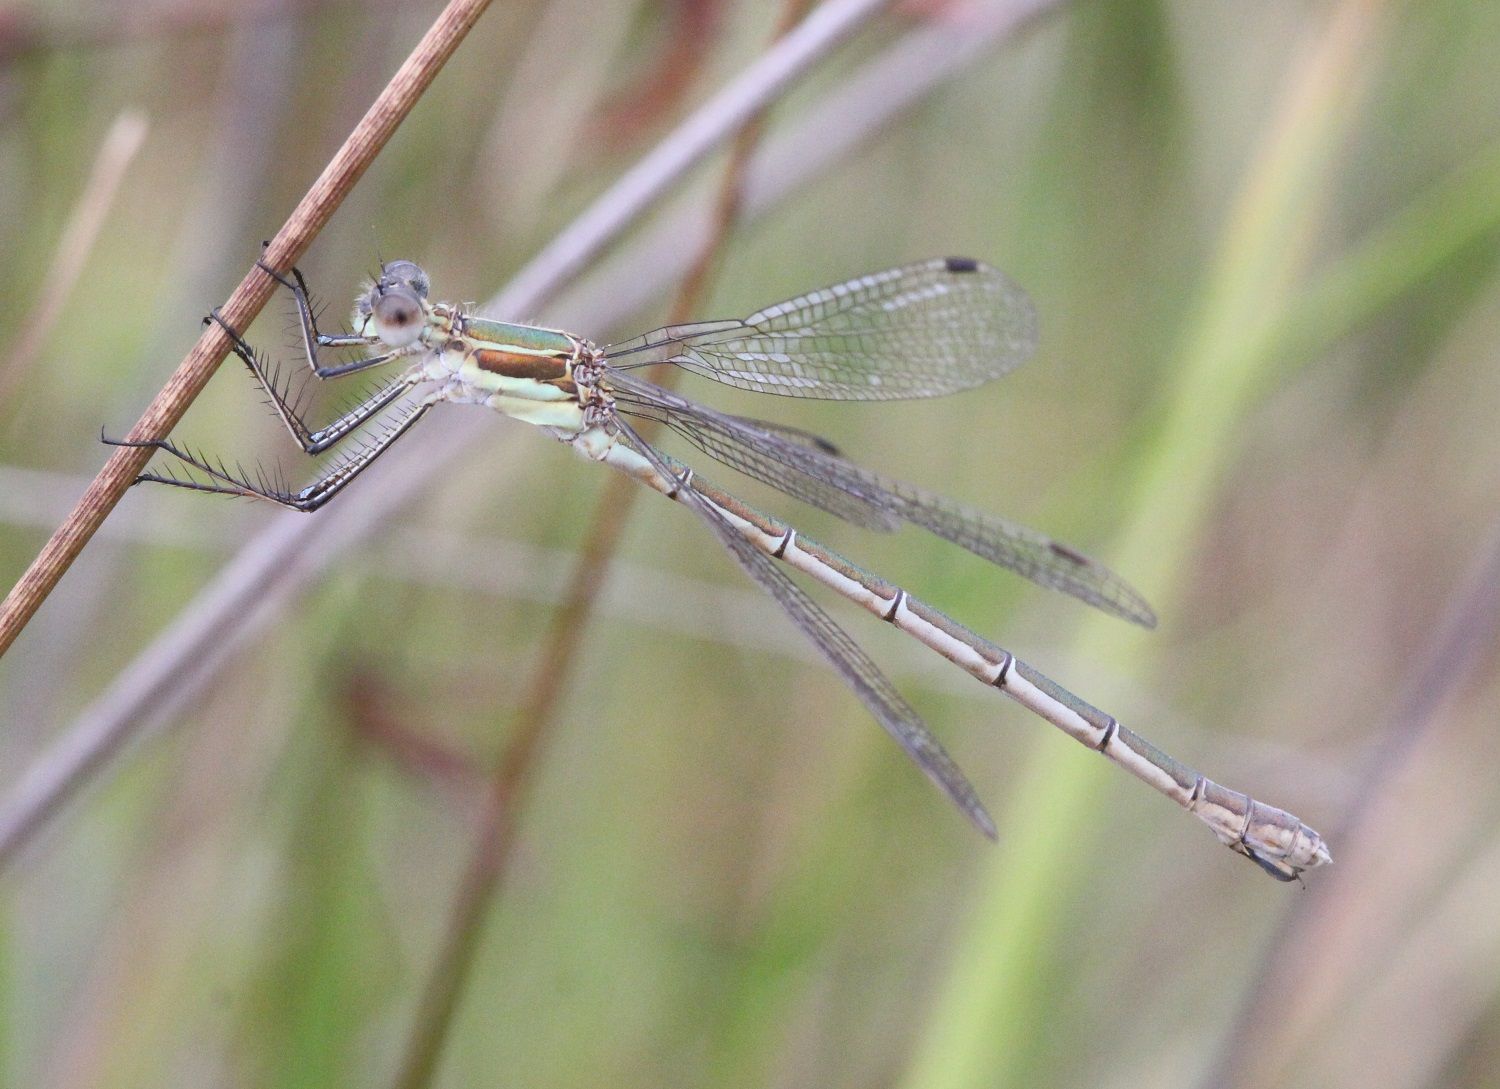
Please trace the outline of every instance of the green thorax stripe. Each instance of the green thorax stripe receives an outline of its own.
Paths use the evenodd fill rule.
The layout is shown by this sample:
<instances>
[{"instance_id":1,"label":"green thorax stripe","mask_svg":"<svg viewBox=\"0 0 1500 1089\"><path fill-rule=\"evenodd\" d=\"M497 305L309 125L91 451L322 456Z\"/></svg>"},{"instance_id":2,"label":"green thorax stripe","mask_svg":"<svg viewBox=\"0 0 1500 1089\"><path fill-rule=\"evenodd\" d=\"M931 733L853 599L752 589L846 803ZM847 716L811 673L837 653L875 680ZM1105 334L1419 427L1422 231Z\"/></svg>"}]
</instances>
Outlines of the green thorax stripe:
<instances>
[{"instance_id":1,"label":"green thorax stripe","mask_svg":"<svg viewBox=\"0 0 1500 1089\"><path fill-rule=\"evenodd\" d=\"M464 317L463 333L480 348L491 347L520 354L550 355L571 358L575 348L575 339L559 331L474 317Z\"/></svg>"}]
</instances>

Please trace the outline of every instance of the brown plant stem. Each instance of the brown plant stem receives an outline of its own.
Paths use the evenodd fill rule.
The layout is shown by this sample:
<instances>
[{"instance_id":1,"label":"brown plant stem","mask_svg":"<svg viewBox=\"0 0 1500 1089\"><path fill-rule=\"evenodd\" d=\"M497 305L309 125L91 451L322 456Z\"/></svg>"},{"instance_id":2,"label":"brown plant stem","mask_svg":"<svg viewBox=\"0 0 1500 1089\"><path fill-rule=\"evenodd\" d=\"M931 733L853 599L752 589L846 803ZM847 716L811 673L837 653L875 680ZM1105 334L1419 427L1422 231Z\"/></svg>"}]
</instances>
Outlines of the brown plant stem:
<instances>
[{"instance_id":1,"label":"brown plant stem","mask_svg":"<svg viewBox=\"0 0 1500 1089\"><path fill-rule=\"evenodd\" d=\"M263 258L274 267L285 268L294 263L312 242L488 5L490 0L451 0L370 108L268 246ZM117 447L74 507L0 606L0 657L6 651L145 466L153 451L148 448ZM217 326L211 323L127 436L131 441L165 437L174 428L228 352L229 342ZM253 267L220 309L226 321L239 329L248 326L272 294L276 281Z\"/></svg>"},{"instance_id":2,"label":"brown plant stem","mask_svg":"<svg viewBox=\"0 0 1500 1089\"><path fill-rule=\"evenodd\" d=\"M556 710L573 674L583 637L608 574L630 512L641 489L636 482L621 474L611 474L596 505L563 601L548 628L535 678L521 705L510 738L496 766L481 810L477 841L454 901L454 910L421 1001L401 1070L394 1084L399 1089L422 1089L430 1085L483 930L484 918L514 854L518 823L534 772L556 719ZM668 325L689 321L697 312L708 290L715 262L734 225L741 204L746 171L764 128L764 110L748 119L736 133L715 202L713 228L684 277L669 312ZM785 0L772 40L783 37L805 14L811 0ZM662 385L675 385L677 371L662 375ZM656 429L639 426L647 438Z\"/></svg>"}]
</instances>

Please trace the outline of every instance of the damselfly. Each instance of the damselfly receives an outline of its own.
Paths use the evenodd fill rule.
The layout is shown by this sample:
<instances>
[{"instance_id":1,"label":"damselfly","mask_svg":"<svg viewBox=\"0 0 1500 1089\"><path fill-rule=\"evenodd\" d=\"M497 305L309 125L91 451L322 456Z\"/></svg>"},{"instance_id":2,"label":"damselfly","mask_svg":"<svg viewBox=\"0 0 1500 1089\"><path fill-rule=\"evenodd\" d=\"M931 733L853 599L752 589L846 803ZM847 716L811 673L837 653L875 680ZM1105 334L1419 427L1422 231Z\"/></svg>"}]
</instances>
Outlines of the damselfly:
<instances>
[{"instance_id":1,"label":"damselfly","mask_svg":"<svg viewBox=\"0 0 1500 1089\"><path fill-rule=\"evenodd\" d=\"M922 721L861 648L772 561L778 559L847 597L1142 779L1202 819L1222 842L1283 881L1331 860L1321 836L1293 815L1221 786L1169 757L1104 713L938 610L718 488L644 439L632 420L663 423L705 454L761 482L859 525L882 530L912 523L1018 574L1132 622L1153 627L1156 619L1141 596L1105 567L1044 535L853 464L823 439L792 427L719 412L654 384L638 372L649 365L669 364L724 384L759 393L838 400L883 400L940 396L971 388L1009 372L1035 350L1035 316L1026 294L1002 273L972 259L947 257L874 273L773 305L743 319L670 326L603 348L566 332L487 319L429 299L429 277L411 261L390 261L356 299L351 333L322 334L303 276L260 266L295 296L307 359L314 375L327 380L399 362L405 369L325 427L311 429L267 362L214 312L235 350L268 393L276 413L307 454L323 452L371 423L382 426L307 487L292 491L229 469L165 440L146 441L208 479L150 471L138 479L230 495L258 496L303 512L327 503L439 402L479 404L537 426L594 461L607 463L689 508L782 608L911 758L986 836L996 832L975 791ZM370 353L351 362L326 364L321 353L348 347Z\"/></svg>"}]
</instances>

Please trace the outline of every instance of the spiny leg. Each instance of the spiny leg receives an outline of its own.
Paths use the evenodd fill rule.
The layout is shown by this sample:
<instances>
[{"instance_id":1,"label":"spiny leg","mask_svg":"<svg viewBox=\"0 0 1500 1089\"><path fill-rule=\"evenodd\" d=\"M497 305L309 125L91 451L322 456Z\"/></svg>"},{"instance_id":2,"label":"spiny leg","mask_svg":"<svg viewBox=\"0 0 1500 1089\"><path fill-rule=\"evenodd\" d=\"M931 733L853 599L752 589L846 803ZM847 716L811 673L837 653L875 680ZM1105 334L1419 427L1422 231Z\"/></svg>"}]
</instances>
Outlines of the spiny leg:
<instances>
[{"instance_id":1,"label":"spiny leg","mask_svg":"<svg viewBox=\"0 0 1500 1089\"><path fill-rule=\"evenodd\" d=\"M365 400L317 431L310 429L267 368L263 355L257 353L214 307L207 319L219 325L231 342L232 349L249 368L261 386L271 398L273 408L285 426L307 454L318 454L330 448L376 416L422 381L421 368L413 368L370 394Z\"/></svg>"},{"instance_id":2,"label":"spiny leg","mask_svg":"<svg viewBox=\"0 0 1500 1089\"><path fill-rule=\"evenodd\" d=\"M304 512L315 511L329 501L417 422L432 406L434 399L427 398L409 407L387 431L335 465L324 475L295 493L272 487L264 481L250 482L241 469L238 474L229 472L222 463L214 465L164 439L135 441L100 438L108 445L156 449L169 454L218 482L208 484L159 473L142 473L134 483L151 482L211 493L264 498L285 507Z\"/></svg>"},{"instance_id":3,"label":"spiny leg","mask_svg":"<svg viewBox=\"0 0 1500 1089\"><path fill-rule=\"evenodd\" d=\"M318 330L309 292L300 271L294 267L289 278L260 259L256 259L257 266L292 292L297 306L305 353L312 372L320 379L336 378L381 365L404 353L397 350L339 365L325 366L319 363L318 348L337 348L370 346L378 342L378 338L351 333L325 334Z\"/></svg>"}]
</instances>

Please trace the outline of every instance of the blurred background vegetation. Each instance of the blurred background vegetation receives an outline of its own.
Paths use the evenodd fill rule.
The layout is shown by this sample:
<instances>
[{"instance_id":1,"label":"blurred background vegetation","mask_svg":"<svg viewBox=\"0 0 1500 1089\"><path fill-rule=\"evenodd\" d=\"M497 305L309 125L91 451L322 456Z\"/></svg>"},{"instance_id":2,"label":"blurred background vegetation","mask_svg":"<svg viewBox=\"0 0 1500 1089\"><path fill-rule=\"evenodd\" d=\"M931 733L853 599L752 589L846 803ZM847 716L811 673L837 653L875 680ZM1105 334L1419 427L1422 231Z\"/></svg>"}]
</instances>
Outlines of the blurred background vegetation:
<instances>
[{"instance_id":1,"label":"blurred background vegetation","mask_svg":"<svg viewBox=\"0 0 1500 1089\"><path fill-rule=\"evenodd\" d=\"M783 403L694 388L712 402L817 428L864 462L1055 533L1110 562L1158 605L1160 629L1136 632L909 531L881 539L782 501L777 511L1017 652L1206 774L1296 812L1329 837L1337 865L1299 887L1271 883L1154 793L855 609L828 603L925 713L997 815L1000 845L975 837L681 509L644 497L534 773L511 862L476 943L432 1084L558 1086L1481 1086L1500 1064L1500 738L1493 640L1500 320L1500 6L1467 0L1262 3L1060 2L724 245L704 317L730 315L862 271L934 254L971 253L1006 268L1035 298L1044 330L1037 360L998 386L946 401L869 407ZM495 441L433 475L425 498L348 555L52 823L0 877L0 1080L14 1086L387 1085L395 1078L474 843L482 789L539 667L537 649L606 475L549 440L495 419ZM48 2L0 5L0 235L10 295L0 322L0 572L13 582L104 458L97 431L124 433L437 10L435 2ZM779 5L721 0L504 0L494 5L302 265L336 316L381 256L418 258L441 298L484 299L677 120L766 47ZM285 515L264 506L135 489L0 665L0 790L20 776L260 526ZM190 411L180 438L308 476L241 367L227 366ZM839 52L772 113L773 133L865 59L932 21L966 19L980 0L908 0ZM284 298L250 332L267 347L291 346ZM576 327L607 341L662 321L667 295L622 328Z\"/></svg>"}]
</instances>

